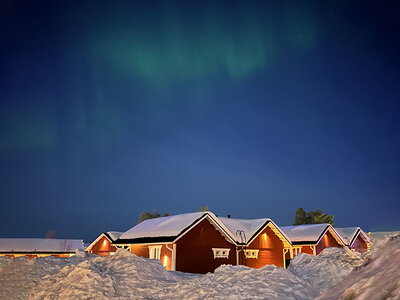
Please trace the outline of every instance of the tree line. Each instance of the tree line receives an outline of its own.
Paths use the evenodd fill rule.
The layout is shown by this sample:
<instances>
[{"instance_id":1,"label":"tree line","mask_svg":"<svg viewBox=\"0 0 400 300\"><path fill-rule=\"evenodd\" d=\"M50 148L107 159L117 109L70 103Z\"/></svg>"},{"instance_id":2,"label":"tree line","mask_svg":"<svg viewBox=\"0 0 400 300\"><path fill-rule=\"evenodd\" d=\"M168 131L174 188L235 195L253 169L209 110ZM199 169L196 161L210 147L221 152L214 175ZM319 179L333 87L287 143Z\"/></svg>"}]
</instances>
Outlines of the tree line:
<instances>
[{"instance_id":1,"label":"tree line","mask_svg":"<svg viewBox=\"0 0 400 300\"><path fill-rule=\"evenodd\" d=\"M309 211L307 212L301 207L296 210L295 215L295 219L293 225L314 224L319 224L326 223L334 225L334 220L333 222L334 215L325 214L320 208L314 211ZM143 222L144 220L157 218L162 217L170 216L169 212L165 212L162 216L156 209L151 213L145 210L140 214L138 222L139 223ZM196 212L205 211L209 211L208 205L204 205Z\"/></svg>"}]
</instances>

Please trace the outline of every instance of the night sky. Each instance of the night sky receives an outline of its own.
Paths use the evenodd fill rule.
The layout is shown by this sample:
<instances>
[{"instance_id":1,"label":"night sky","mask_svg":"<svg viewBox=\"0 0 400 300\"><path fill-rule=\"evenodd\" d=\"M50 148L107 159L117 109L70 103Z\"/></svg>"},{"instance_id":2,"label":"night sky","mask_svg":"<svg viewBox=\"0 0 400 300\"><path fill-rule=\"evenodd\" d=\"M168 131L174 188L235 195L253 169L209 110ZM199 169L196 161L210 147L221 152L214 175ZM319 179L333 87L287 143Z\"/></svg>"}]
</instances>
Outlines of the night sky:
<instances>
[{"instance_id":1,"label":"night sky","mask_svg":"<svg viewBox=\"0 0 400 300\"><path fill-rule=\"evenodd\" d=\"M334 215L337 226L360 226L367 230L400 230L400 1L318 1L312 2L286 1L0 1L0 237L42 237L52 228L58 238L80 238L90 241L103 231L114 230L125 231L137 223L139 214L144 210L175 214L194 211L205 204L217 215L244 218L270 217L279 225L292 225L297 206L309 210L321 209Z\"/></svg>"}]
</instances>

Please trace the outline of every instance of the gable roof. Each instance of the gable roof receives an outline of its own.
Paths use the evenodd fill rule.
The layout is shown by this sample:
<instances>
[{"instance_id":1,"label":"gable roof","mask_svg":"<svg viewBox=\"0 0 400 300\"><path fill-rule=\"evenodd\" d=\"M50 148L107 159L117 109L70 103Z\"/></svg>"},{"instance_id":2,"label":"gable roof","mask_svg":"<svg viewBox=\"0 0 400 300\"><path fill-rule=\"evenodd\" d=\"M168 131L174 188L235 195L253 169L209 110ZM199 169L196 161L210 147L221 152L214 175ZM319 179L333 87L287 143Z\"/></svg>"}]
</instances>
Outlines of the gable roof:
<instances>
[{"instance_id":1,"label":"gable roof","mask_svg":"<svg viewBox=\"0 0 400 300\"><path fill-rule=\"evenodd\" d=\"M124 232L111 231L107 231L109 232L104 232L99 235L96 239L85 248L85 251L90 251L93 246L103 237L107 238L110 242L111 243L112 243L118 239L122 234Z\"/></svg>"},{"instance_id":2,"label":"gable roof","mask_svg":"<svg viewBox=\"0 0 400 300\"><path fill-rule=\"evenodd\" d=\"M249 245L266 227L270 225L272 229L283 242L287 246L291 246L291 242L285 234L272 220L268 218L254 219L236 219L221 217L217 218L228 228L235 240L237 244L242 244ZM243 231L245 235L245 239L244 243L238 231Z\"/></svg>"},{"instance_id":3,"label":"gable roof","mask_svg":"<svg viewBox=\"0 0 400 300\"><path fill-rule=\"evenodd\" d=\"M119 238L123 233L124 232L111 231L107 231L109 232L104 232L104 235L106 235L108 239L112 242L113 242Z\"/></svg>"},{"instance_id":4,"label":"gable roof","mask_svg":"<svg viewBox=\"0 0 400 300\"><path fill-rule=\"evenodd\" d=\"M76 249L83 250L84 248L83 240L59 239L52 239L30 238L0 238L0 252L3 253L72 253L76 251Z\"/></svg>"},{"instance_id":5,"label":"gable roof","mask_svg":"<svg viewBox=\"0 0 400 300\"><path fill-rule=\"evenodd\" d=\"M366 233L359 227L347 227L343 228L336 228L336 230L339 234L347 246L351 246L359 235L368 243L371 243L370 239Z\"/></svg>"},{"instance_id":6,"label":"gable roof","mask_svg":"<svg viewBox=\"0 0 400 300\"><path fill-rule=\"evenodd\" d=\"M146 220L133 227L121 235L118 240L113 243L115 244L138 243L155 243L174 242L180 238L193 227L203 220L207 218L213 226L223 234L226 239L235 244L235 242L231 234L224 224L212 213L207 211L208 212L200 212L181 214L177 215Z\"/></svg>"},{"instance_id":7,"label":"gable roof","mask_svg":"<svg viewBox=\"0 0 400 300\"><path fill-rule=\"evenodd\" d=\"M280 227L281 229L287 236L291 241L293 245L304 244L317 244L327 231L330 231L339 244L345 245L340 236L330 224L303 224L305 225L284 226Z\"/></svg>"}]
</instances>

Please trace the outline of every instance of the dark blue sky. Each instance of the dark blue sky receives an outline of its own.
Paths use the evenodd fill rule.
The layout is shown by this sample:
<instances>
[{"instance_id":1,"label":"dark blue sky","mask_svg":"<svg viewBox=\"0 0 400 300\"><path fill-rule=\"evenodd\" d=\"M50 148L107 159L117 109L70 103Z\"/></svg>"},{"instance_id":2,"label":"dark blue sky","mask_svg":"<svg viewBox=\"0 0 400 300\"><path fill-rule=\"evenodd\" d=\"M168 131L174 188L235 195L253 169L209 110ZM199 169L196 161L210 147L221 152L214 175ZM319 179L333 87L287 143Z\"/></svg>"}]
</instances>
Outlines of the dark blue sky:
<instances>
[{"instance_id":1,"label":"dark blue sky","mask_svg":"<svg viewBox=\"0 0 400 300\"><path fill-rule=\"evenodd\" d=\"M39 237L54 228L57 237L93 239L102 231L127 229L135 225L141 212L155 209L173 214L194 211L205 203L216 214L244 218L270 217L279 225L292 224L296 207L312 210L319 208L334 215L337 226L361 226L368 230L399 230L400 108L400 3L396 1L375 2L321 1L310 2L290 1L174 1L86 1L82 2L30 1L1 1L0 9L0 237Z\"/></svg>"}]
</instances>

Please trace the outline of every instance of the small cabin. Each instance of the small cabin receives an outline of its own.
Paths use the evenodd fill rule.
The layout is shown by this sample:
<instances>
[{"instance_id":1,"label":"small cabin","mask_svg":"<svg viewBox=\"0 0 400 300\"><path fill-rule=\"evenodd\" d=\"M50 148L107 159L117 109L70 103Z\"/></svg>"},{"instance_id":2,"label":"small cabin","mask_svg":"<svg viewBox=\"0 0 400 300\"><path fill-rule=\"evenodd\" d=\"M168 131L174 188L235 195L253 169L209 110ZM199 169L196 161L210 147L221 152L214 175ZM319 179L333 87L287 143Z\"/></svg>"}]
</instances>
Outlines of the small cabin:
<instances>
[{"instance_id":1,"label":"small cabin","mask_svg":"<svg viewBox=\"0 0 400 300\"><path fill-rule=\"evenodd\" d=\"M112 245L122 234L122 232L112 231L108 231L110 232L104 232L99 235L85 250L87 252L102 256L107 256L112 255L116 252L117 248L113 245Z\"/></svg>"},{"instance_id":2,"label":"small cabin","mask_svg":"<svg viewBox=\"0 0 400 300\"><path fill-rule=\"evenodd\" d=\"M338 233L336 231L330 224L307 224L303 225L289 226L285 226L279 227L286 235L292 243L293 247L286 255L286 259L289 261L296 255L300 253L304 253L312 255L317 255L324 249L330 247L336 247L341 248L345 246L345 244Z\"/></svg>"},{"instance_id":3,"label":"small cabin","mask_svg":"<svg viewBox=\"0 0 400 300\"><path fill-rule=\"evenodd\" d=\"M160 260L166 269L192 273L203 273L212 272L221 265L226 264L236 265L236 244L229 231L213 213L209 212L197 212L145 220L121 235L114 243L115 246L129 249L129 251L139 256L147 258Z\"/></svg>"},{"instance_id":4,"label":"small cabin","mask_svg":"<svg viewBox=\"0 0 400 300\"><path fill-rule=\"evenodd\" d=\"M140 223L121 235L113 244L117 247L125 248L136 255L152 259L158 259L169 270L173 270L192 273L203 273L212 272L222 264L239 265L244 265L255 268L260 268L269 264L285 267L285 255L292 247L290 240L280 228L271 220L266 218L250 220L225 218L217 217L211 212L197 212L146 220Z\"/></svg>"},{"instance_id":5,"label":"small cabin","mask_svg":"<svg viewBox=\"0 0 400 300\"><path fill-rule=\"evenodd\" d=\"M267 218L257 219L238 219L219 217L219 219L229 230L233 235L237 244L237 258L238 264L245 265L254 268L260 268L266 265L274 265L286 268L285 258L285 254L292 247L289 239L273 221Z\"/></svg>"},{"instance_id":6,"label":"small cabin","mask_svg":"<svg viewBox=\"0 0 400 300\"><path fill-rule=\"evenodd\" d=\"M27 256L31 259L38 257L45 257L49 256L60 257L69 257L75 255L76 250L84 250L84 245L83 240L69 239L53 239L31 238L0 238L0 256L7 256L10 258Z\"/></svg>"},{"instance_id":7,"label":"small cabin","mask_svg":"<svg viewBox=\"0 0 400 300\"><path fill-rule=\"evenodd\" d=\"M347 227L345 228L336 228L336 230L340 235L345 243L345 244L349 249L362 253L369 251L370 247L371 241L368 235L359 227Z\"/></svg>"}]
</instances>

